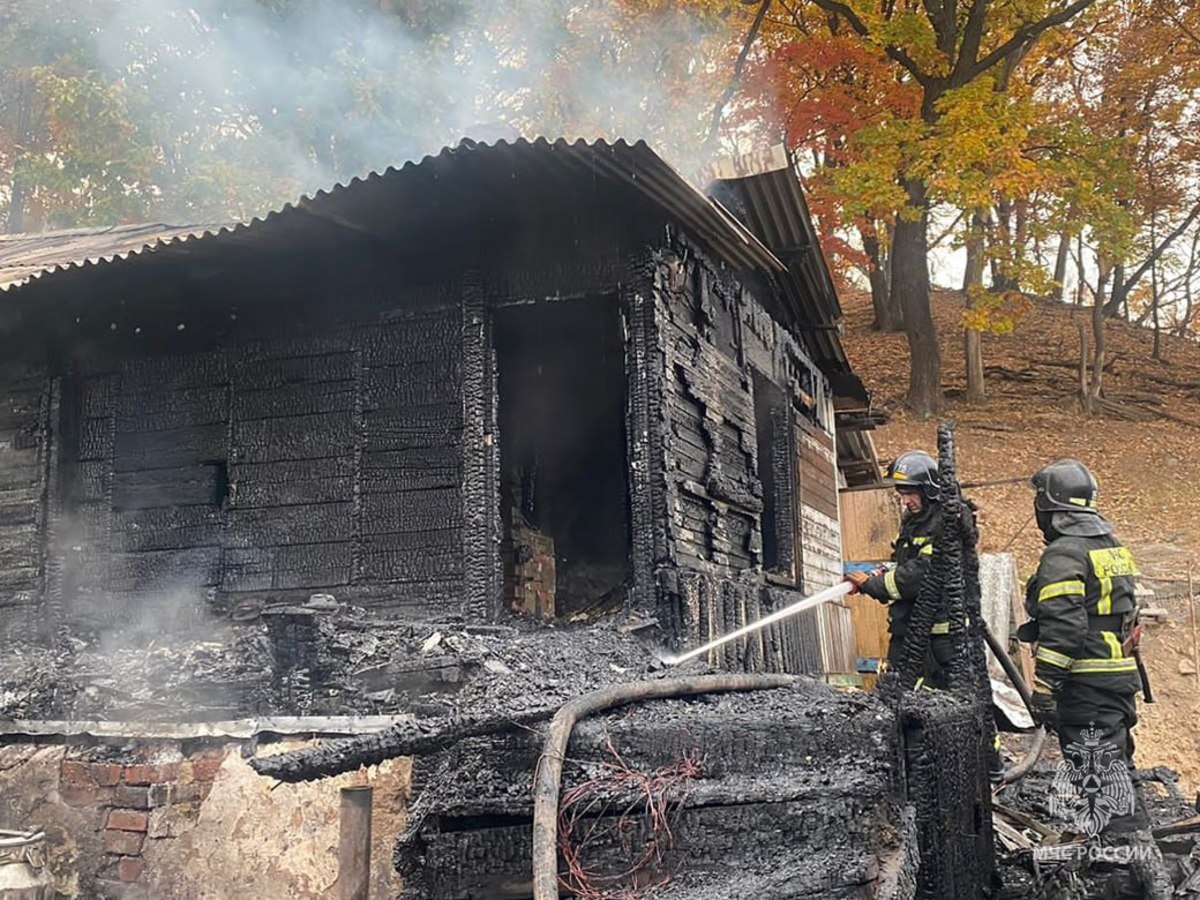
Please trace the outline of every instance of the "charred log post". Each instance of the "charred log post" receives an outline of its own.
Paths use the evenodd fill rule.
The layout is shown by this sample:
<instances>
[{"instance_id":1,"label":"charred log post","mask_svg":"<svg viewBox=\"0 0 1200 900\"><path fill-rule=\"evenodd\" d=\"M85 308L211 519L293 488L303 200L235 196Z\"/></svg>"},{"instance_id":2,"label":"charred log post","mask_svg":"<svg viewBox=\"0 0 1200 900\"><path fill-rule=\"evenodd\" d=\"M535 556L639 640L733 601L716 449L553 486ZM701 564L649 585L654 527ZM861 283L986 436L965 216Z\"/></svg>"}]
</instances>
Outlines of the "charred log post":
<instances>
[{"instance_id":1,"label":"charred log post","mask_svg":"<svg viewBox=\"0 0 1200 900\"><path fill-rule=\"evenodd\" d=\"M964 508L957 479L953 439L953 426L943 422L938 428L939 478L941 484L943 532L941 544L935 548L935 554L942 555L942 594L952 653L946 669L951 690L969 701L972 688L972 671L965 645L966 593L968 589L964 555L964 549L967 542L966 525L971 516ZM974 585L978 588L977 572Z\"/></svg>"},{"instance_id":2,"label":"charred log post","mask_svg":"<svg viewBox=\"0 0 1200 900\"><path fill-rule=\"evenodd\" d=\"M992 697L990 677L987 666L987 624L982 615L982 592L979 578L978 529L972 505L961 498L961 489L955 482L956 492L959 498L962 542L962 565L964 588L963 596L966 634L961 646L966 658L968 672L977 697L979 706L984 712L987 722L994 721L986 714L991 708ZM949 464L954 465L953 426L949 426L947 436Z\"/></svg>"},{"instance_id":3,"label":"charred log post","mask_svg":"<svg viewBox=\"0 0 1200 900\"><path fill-rule=\"evenodd\" d=\"M425 867L427 847L422 832L429 817L436 809L445 785L453 780L455 768L459 765L458 754L452 750L444 755L435 771L427 780L424 788L406 811L404 829L397 838L393 848L393 867L405 880Z\"/></svg>"},{"instance_id":4,"label":"charred log post","mask_svg":"<svg viewBox=\"0 0 1200 900\"><path fill-rule=\"evenodd\" d=\"M354 786L340 789L339 865L337 882L340 900L368 900L370 879L372 788L368 786Z\"/></svg>"},{"instance_id":5,"label":"charred log post","mask_svg":"<svg viewBox=\"0 0 1200 900\"><path fill-rule=\"evenodd\" d=\"M260 775L291 783L316 780L403 756L427 754L450 746L465 738L509 732L548 719L556 712L556 708L544 708L514 716L467 716L428 721L405 722L377 734L325 741L303 750L250 760L250 766Z\"/></svg>"},{"instance_id":6,"label":"charred log post","mask_svg":"<svg viewBox=\"0 0 1200 900\"><path fill-rule=\"evenodd\" d=\"M782 675L710 675L624 684L592 692L569 702L556 713L550 725L545 746L535 778L534 793L535 808L533 823L533 882L534 900L559 900L557 823L562 770L568 743L575 724L581 719L594 713L635 702L721 692L748 691L787 687L795 682L795 677Z\"/></svg>"}]
</instances>

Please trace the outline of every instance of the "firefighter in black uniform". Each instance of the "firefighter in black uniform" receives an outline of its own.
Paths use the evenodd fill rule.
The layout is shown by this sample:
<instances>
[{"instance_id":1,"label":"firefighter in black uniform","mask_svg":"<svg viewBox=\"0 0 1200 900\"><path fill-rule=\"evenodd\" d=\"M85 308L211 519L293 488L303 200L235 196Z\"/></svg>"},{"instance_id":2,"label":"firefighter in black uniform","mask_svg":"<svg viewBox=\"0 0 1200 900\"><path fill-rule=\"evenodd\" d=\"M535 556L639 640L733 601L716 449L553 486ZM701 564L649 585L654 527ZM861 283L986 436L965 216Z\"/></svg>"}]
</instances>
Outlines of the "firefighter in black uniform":
<instances>
[{"instance_id":1,"label":"firefighter in black uniform","mask_svg":"<svg viewBox=\"0 0 1200 900\"><path fill-rule=\"evenodd\" d=\"M1131 554L1113 535L1113 526L1097 512L1098 484L1087 468L1078 460L1064 459L1049 464L1033 476L1036 520L1046 542L1035 577L1028 583L1025 606L1030 619L1018 632L1019 639L1037 644L1033 711L1040 722L1055 728L1066 756L1071 746L1084 747L1086 729L1096 729L1100 742L1115 747L1132 774L1133 742L1129 732L1137 721L1135 694L1142 688L1136 661L1132 655L1136 625L1135 576L1139 574ZM1140 798L1134 815L1114 816L1106 830L1111 833L1133 831L1148 825Z\"/></svg>"},{"instance_id":2,"label":"firefighter in black uniform","mask_svg":"<svg viewBox=\"0 0 1200 900\"><path fill-rule=\"evenodd\" d=\"M846 577L856 590L889 605L889 642L887 666L896 668L902 659L912 611L923 581L930 567L935 540L940 530L942 518L937 463L927 452L911 449L897 457L888 467L886 479L894 485L904 509L900 532L893 544L892 567L875 573L851 572ZM931 648L920 683L922 687L941 688L946 686L944 667L950 659L949 624L944 614L938 614L932 627Z\"/></svg>"}]
</instances>

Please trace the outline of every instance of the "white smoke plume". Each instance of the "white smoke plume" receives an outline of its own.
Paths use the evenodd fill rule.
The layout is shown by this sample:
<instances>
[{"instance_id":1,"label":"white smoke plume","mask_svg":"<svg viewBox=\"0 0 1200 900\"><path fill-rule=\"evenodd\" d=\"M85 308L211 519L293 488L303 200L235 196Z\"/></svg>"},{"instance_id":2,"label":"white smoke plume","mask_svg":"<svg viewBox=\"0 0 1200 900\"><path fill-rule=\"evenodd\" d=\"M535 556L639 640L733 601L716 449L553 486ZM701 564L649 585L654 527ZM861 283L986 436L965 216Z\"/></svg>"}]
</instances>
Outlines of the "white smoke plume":
<instances>
[{"instance_id":1,"label":"white smoke plume","mask_svg":"<svg viewBox=\"0 0 1200 900\"><path fill-rule=\"evenodd\" d=\"M98 64L120 85L141 146L152 145L156 154L162 215L195 220L209 202L212 184L233 185L227 195L245 198L244 216L349 178L431 154L465 136L485 141L523 136L645 139L684 173L696 172L710 156L703 143L715 101L730 76L731 48L744 39L748 8L744 3L686 4L652 0L252 0L107 0L113 11L84 30Z\"/></svg>"}]
</instances>

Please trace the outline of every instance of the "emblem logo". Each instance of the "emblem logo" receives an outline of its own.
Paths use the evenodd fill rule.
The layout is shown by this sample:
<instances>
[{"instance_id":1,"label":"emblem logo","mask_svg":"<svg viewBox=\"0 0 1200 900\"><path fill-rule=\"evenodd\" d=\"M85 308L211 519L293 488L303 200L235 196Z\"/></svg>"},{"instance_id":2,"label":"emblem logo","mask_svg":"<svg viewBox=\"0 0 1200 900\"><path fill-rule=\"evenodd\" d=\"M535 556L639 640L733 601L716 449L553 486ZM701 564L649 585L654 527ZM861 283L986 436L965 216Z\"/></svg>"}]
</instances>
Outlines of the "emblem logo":
<instances>
[{"instance_id":1,"label":"emblem logo","mask_svg":"<svg viewBox=\"0 0 1200 900\"><path fill-rule=\"evenodd\" d=\"M1101 735L1093 723L1081 733L1082 742L1073 742L1064 747L1064 757L1058 766L1049 792L1049 806L1052 813L1073 824L1077 831L1091 838L1096 838L1114 817L1133 814L1135 809L1134 788L1122 753L1113 743L1101 740Z\"/></svg>"}]
</instances>

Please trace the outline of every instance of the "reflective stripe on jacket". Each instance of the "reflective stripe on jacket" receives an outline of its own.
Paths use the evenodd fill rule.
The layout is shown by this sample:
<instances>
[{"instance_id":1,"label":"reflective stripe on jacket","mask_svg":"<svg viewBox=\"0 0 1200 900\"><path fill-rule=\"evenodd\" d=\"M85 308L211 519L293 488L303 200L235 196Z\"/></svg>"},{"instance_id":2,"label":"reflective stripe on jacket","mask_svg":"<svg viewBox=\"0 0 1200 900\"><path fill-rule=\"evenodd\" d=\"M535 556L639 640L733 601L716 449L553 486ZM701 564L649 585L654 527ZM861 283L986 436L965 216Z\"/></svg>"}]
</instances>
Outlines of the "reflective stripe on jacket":
<instances>
[{"instance_id":1,"label":"reflective stripe on jacket","mask_svg":"<svg viewBox=\"0 0 1200 900\"><path fill-rule=\"evenodd\" d=\"M860 589L862 593L889 603L889 630L894 636L903 637L907 632L908 620L922 583L931 564L935 538L941 527L942 514L940 504L929 503L919 515L906 517L902 523L900 532L893 545L892 561L895 565L882 575L872 575ZM931 632L935 634L948 634L948 625L942 616L937 616Z\"/></svg>"},{"instance_id":2,"label":"reflective stripe on jacket","mask_svg":"<svg viewBox=\"0 0 1200 900\"><path fill-rule=\"evenodd\" d=\"M1130 552L1110 535L1085 537L1061 536L1052 541L1043 551L1038 570L1026 593L1026 610L1037 623L1036 676L1055 689L1068 681L1085 680L1117 693L1134 693L1141 687L1134 658L1125 655L1122 645L1136 605L1134 590L1138 570Z\"/></svg>"}]
</instances>

